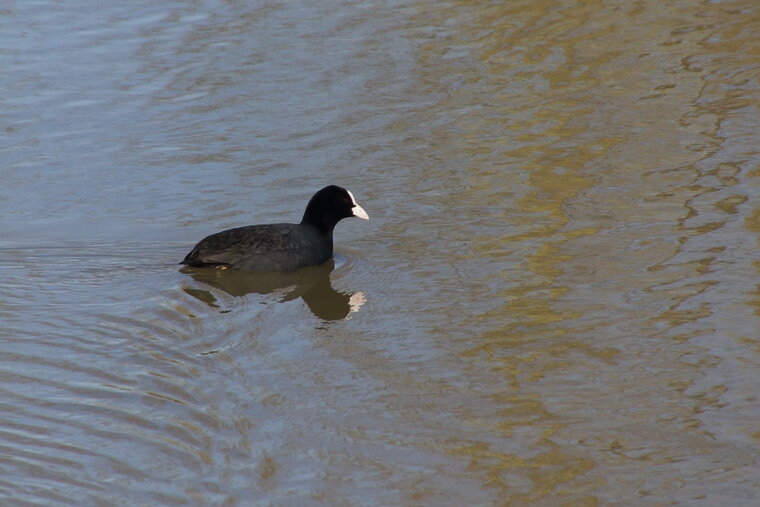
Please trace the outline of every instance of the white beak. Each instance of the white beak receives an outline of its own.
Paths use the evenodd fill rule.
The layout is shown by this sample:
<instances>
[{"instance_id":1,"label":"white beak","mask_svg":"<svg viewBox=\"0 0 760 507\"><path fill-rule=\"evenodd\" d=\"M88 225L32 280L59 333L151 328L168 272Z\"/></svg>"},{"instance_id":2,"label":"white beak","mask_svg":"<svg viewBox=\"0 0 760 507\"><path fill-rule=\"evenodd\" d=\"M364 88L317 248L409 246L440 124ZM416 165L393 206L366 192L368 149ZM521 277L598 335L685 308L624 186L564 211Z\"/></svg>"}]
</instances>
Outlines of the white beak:
<instances>
[{"instance_id":1,"label":"white beak","mask_svg":"<svg viewBox=\"0 0 760 507\"><path fill-rule=\"evenodd\" d=\"M369 217L365 210L357 203L353 195L350 191L347 191L352 200L353 204L352 210L353 216L367 220L369 220Z\"/></svg>"},{"instance_id":2,"label":"white beak","mask_svg":"<svg viewBox=\"0 0 760 507\"><path fill-rule=\"evenodd\" d=\"M357 204L352 208L353 216L361 218L367 220L369 219L369 217L365 210L360 206Z\"/></svg>"}]
</instances>

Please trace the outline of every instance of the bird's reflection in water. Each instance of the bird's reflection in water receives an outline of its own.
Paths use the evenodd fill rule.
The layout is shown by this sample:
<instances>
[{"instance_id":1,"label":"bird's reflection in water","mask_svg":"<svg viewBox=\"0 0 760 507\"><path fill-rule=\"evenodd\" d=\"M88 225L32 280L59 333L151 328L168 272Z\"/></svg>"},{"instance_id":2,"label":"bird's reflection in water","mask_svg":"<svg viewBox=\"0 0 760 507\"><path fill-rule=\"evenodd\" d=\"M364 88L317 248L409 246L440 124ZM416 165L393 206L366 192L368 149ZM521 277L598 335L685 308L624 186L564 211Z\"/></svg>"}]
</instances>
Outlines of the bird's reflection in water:
<instances>
[{"instance_id":1,"label":"bird's reflection in water","mask_svg":"<svg viewBox=\"0 0 760 507\"><path fill-rule=\"evenodd\" d=\"M190 275L197 281L221 290L232 296L243 296L250 293L267 294L276 292L285 294L280 298L281 303L301 297L315 316L323 320L340 320L359 310L365 300L363 293L359 292L347 294L335 290L330 283L330 274L334 268L334 261L330 260L323 265L304 268L292 273L266 273L241 271L224 269L184 267L180 271ZM211 292L197 288L184 288L185 292L214 308L219 308L216 298Z\"/></svg>"}]
</instances>

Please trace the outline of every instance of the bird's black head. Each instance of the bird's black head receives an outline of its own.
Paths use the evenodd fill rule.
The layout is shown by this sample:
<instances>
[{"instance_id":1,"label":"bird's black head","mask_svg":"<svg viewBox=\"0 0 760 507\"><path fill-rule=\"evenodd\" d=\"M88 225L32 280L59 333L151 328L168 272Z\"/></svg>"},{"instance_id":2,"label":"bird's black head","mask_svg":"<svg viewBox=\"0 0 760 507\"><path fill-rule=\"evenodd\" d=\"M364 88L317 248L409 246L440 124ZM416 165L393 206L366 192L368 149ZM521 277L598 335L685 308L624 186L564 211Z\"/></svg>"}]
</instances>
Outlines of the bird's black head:
<instances>
[{"instance_id":1,"label":"bird's black head","mask_svg":"<svg viewBox=\"0 0 760 507\"><path fill-rule=\"evenodd\" d=\"M308 204L301 222L303 224L309 224L314 226L323 232L327 233L331 233L337 223L344 218L355 216L364 219L368 219L369 217L362 207L358 205L351 192L341 187L334 185L330 185L317 192L311 199Z\"/></svg>"}]
</instances>

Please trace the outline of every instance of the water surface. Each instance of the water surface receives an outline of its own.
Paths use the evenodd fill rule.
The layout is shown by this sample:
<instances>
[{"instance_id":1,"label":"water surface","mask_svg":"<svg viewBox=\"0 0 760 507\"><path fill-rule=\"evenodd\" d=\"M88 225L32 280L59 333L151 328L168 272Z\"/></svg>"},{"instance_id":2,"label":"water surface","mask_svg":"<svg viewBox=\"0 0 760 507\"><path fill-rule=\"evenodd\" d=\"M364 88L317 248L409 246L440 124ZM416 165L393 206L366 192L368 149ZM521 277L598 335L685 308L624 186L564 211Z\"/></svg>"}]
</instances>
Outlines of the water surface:
<instances>
[{"instance_id":1,"label":"water surface","mask_svg":"<svg viewBox=\"0 0 760 507\"><path fill-rule=\"evenodd\" d=\"M754 2L349 2L203 2L13 2L0 9L2 116L0 211L0 503L14 505L597 505L755 505L760 495L758 476L760 439L757 234L760 230L758 122L758 8ZM276 280L183 268L177 264L197 240L217 230L251 223L297 221L311 193L330 182L348 187L372 218L339 223L335 263Z\"/></svg>"}]
</instances>

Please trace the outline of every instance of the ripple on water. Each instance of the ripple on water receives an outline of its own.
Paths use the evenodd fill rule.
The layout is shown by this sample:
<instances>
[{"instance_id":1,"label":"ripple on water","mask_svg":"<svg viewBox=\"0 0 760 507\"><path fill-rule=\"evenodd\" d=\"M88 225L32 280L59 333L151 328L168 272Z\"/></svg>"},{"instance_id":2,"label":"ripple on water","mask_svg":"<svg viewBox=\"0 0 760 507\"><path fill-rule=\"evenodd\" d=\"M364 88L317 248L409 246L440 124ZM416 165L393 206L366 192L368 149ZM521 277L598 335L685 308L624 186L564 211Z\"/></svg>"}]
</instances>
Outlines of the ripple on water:
<instances>
[{"instance_id":1,"label":"ripple on water","mask_svg":"<svg viewBox=\"0 0 760 507\"><path fill-rule=\"evenodd\" d=\"M336 262L287 279L285 288L278 288L283 279L272 277L273 286L248 286L246 274L203 270L187 271L164 257L181 247L159 244L138 246L87 244L72 247L3 249L0 264L10 267L4 311L11 317L4 329L4 353L0 360L0 376L6 408L0 417L5 452L0 464L6 471L0 485L11 497L73 503L84 498L117 499L137 495L176 503L192 493L167 480L157 485L154 478L209 476L200 486L207 498L222 498L263 478L275 466L272 455L254 442L249 417L281 407L288 399L274 383L262 380L298 362L314 346L305 336L338 306L339 320L360 309L363 295L334 290L363 258L355 252L340 253ZM257 372L257 385L236 359L241 354L254 354L246 363ZM99 477L122 476L122 484L106 487L99 484ZM312 318L282 326L297 313ZM216 303L211 304L192 290L209 292ZM34 323L18 321L31 315L39 321ZM268 425L260 430L270 436L275 429ZM220 482L230 485L230 492L218 488ZM261 283L260 276L248 282Z\"/></svg>"},{"instance_id":2,"label":"ripple on water","mask_svg":"<svg viewBox=\"0 0 760 507\"><path fill-rule=\"evenodd\" d=\"M4 470L1 489L14 492L7 497L78 503L84 498L119 499L128 497L136 487L147 497L181 500L188 492L178 491L170 484L150 484L156 473L165 477L170 465L174 475L197 475L216 459L215 436L227 432L237 433L218 414L217 400L198 388L197 377L208 373L209 362L202 352L221 345L197 340L198 317L188 317L193 312L202 316L206 307L191 298L177 302L170 287L181 275L165 262L157 262L158 268L137 267L135 260L165 255L163 246L131 248L88 245L75 248L40 248L4 250L0 260L10 274L3 311L9 318L3 329L3 353L0 357L0 390L5 408L0 415L3 453L0 463ZM101 485L98 476L123 476L134 484ZM143 293L146 286L154 287L154 295L146 300L135 299L130 291ZM35 323L17 321L32 316L40 320ZM38 282L57 279L57 284ZM164 458L146 460L151 455Z\"/></svg>"}]
</instances>

